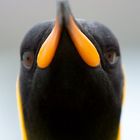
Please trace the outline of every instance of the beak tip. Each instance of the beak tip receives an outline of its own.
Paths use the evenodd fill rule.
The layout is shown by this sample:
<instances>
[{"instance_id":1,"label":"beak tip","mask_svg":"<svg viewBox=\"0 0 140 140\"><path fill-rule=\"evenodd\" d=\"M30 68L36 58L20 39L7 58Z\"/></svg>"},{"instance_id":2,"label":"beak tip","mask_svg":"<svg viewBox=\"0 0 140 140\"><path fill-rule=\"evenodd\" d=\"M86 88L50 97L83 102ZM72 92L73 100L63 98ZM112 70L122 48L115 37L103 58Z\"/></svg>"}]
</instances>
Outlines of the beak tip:
<instances>
[{"instance_id":1,"label":"beak tip","mask_svg":"<svg viewBox=\"0 0 140 140\"><path fill-rule=\"evenodd\" d=\"M65 24L66 25L68 23L70 15L72 15L68 0L58 0L57 3L57 17L59 21L60 25Z\"/></svg>"}]
</instances>

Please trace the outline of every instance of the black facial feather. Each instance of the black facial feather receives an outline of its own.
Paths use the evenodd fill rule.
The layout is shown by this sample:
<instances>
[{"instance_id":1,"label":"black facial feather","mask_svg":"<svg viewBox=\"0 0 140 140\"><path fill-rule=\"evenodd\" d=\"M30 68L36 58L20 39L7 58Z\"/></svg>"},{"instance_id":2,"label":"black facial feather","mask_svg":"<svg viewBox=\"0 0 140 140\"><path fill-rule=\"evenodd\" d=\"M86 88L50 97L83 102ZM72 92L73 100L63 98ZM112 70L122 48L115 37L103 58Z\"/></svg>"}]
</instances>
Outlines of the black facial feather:
<instances>
[{"instance_id":1,"label":"black facial feather","mask_svg":"<svg viewBox=\"0 0 140 140\"><path fill-rule=\"evenodd\" d=\"M31 89L31 85L33 80L34 72L36 68L36 59L38 51L44 41L48 36L52 29L53 25L53 23L51 22L44 22L46 23L42 23L35 26L28 32L23 40L22 45L21 43L20 54L21 61L20 78L19 76L20 80L21 95L23 99L22 101L23 103L23 109L25 110L27 106L28 98ZM29 51L29 52L33 52L35 57L34 58L34 62L32 68L33 69L28 70L24 67L22 61L24 53ZM23 112L26 114L26 111Z\"/></svg>"},{"instance_id":2,"label":"black facial feather","mask_svg":"<svg viewBox=\"0 0 140 140\"><path fill-rule=\"evenodd\" d=\"M118 132L120 119L122 100L123 78L121 63L121 55L119 45L117 39L109 29L100 23L89 23L83 20L76 20L77 23L82 32L86 35L95 46L100 54L101 62L101 66L99 67L93 68L87 65L82 59L77 51L65 26L63 27L61 36L57 50L51 64L45 69L38 68L37 64L37 57L40 47L49 35L53 28L54 22L47 22L39 24L30 30L25 37L22 43L20 52L21 56L20 85L20 89L22 101L25 123L28 139L29 140L116 140ZM22 63L22 60L24 53L30 51L34 53L34 63L31 69L26 69ZM109 64L105 57L105 53L110 50L115 51L119 59L115 64Z\"/></svg>"}]
</instances>

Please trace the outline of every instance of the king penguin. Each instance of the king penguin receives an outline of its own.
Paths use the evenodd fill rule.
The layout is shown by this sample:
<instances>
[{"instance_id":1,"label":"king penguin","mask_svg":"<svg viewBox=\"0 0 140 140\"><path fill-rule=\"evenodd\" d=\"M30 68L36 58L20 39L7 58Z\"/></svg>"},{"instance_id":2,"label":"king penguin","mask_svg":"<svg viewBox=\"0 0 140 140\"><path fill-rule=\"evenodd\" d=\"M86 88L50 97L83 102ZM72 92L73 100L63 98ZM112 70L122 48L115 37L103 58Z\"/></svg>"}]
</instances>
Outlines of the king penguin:
<instances>
[{"instance_id":1,"label":"king penguin","mask_svg":"<svg viewBox=\"0 0 140 140\"><path fill-rule=\"evenodd\" d=\"M25 36L21 45L20 52L20 73L17 80L17 98L19 114L23 140L120 140L120 120L122 105L124 82L121 60L121 54L119 44L115 36L107 27L100 23L96 22L90 22L74 18L69 5L68 1L57 1L57 12L55 20L41 23L33 27Z\"/></svg>"}]
</instances>

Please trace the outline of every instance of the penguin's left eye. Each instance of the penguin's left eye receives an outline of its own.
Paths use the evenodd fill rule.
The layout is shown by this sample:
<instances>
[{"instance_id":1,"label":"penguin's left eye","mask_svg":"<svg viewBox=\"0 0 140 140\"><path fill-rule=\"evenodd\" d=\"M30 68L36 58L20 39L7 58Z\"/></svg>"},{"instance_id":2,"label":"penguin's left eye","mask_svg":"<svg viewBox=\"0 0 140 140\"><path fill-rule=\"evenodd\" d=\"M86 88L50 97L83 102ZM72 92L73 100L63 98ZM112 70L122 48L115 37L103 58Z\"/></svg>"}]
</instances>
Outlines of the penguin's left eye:
<instances>
[{"instance_id":1,"label":"penguin's left eye","mask_svg":"<svg viewBox=\"0 0 140 140\"><path fill-rule=\"evenodd\" d=\"M112 65L117 63L117 62L119 58L119 57L116 51L110 50L112 51L108 51L105 53L105 57L106 59L109 63L110 64Z\"/></svg>"},{"instance_id":2,"label":"penguin's left eye","mask_svg":"<svg viewBox=\"0 0 140 140\"><path fill-rule=\"evenodd\" d=\"M24 52L22 56L22 63L25 68L29 70L30 68L31 70L34 60L34 53L30 51L26 51L28 52Z\"/></svg>"}]
</instances>

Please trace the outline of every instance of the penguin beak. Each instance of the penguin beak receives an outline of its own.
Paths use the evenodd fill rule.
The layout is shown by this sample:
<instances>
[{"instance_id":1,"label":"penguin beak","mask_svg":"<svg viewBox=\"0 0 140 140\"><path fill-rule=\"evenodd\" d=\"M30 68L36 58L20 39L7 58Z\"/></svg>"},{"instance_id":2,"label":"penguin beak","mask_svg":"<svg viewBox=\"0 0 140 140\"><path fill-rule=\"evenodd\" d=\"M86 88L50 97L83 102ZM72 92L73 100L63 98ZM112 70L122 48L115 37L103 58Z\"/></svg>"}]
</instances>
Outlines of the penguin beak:
<instances>
[{"instance_id":1,"label":"penguin beak","mask_svg":"<svg viewBox=\"0 0 140 140\"><path fill-rule=\"evenodd\" d=\"M44 68L48 67L50 63L51 63L56 51L59 41L61 33L61 29L59 25L58 18L57 18L55 22L55 23L54 27L52 31L48 37L42 45L39 51L37 59L37 63L38 67L43 69Z\"/></svg>"},{"instance_id":2,"label":"penguin beak","mask_svg":"<svg viewBox=\"0 0 140 140\"><path fill-rule=\"evenodd\" d=\"M37 64L40 69L43 69L48 67L52 61L55 55L57 48L58 47L60 38L64 27L68 30L69 35L73 42L77 51L81 57L84 62L88 65L92 67L96 67L100 66L100 57L98 52L95 46L94 45L86 36L80 29L74 18L74 17L71 12L69 5L67 1L59 1L57 5L58 7L57 14L54 26L50 34L42 45L39 51L37 58Z\"/></svg>"}]
</instances>

